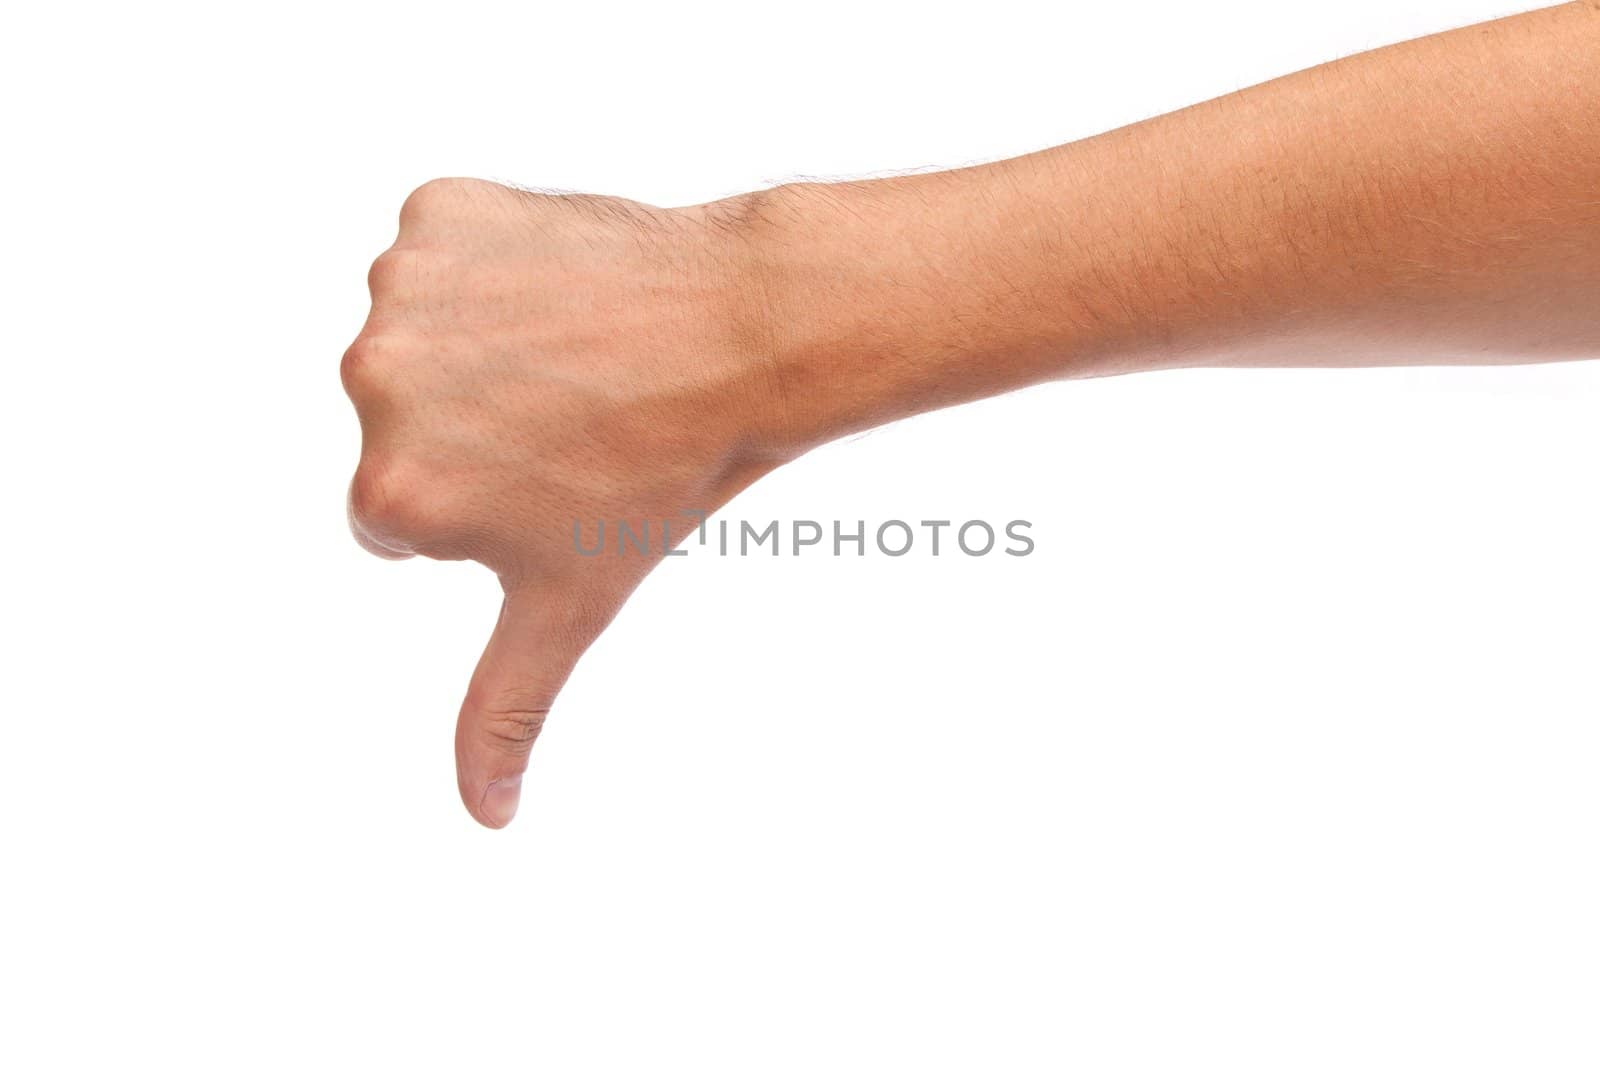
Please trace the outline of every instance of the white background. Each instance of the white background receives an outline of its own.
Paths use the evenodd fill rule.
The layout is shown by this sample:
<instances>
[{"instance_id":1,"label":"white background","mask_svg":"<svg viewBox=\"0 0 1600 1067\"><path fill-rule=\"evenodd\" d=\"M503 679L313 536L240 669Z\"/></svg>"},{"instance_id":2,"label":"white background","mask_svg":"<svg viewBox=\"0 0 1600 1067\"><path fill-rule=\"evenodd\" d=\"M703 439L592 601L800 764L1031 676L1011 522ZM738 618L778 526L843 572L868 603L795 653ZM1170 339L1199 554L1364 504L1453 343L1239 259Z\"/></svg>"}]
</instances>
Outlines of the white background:
<instances>
[{"instance_id":1,"label":"white background","mask_svg":"<svg viewBox=\"0 0 1600 1067\"><path fill-rule=\"evenodd\" d=\"M341 506L358 439L335 365L365 315L365 275L409 189L433 175L473 175L685 204L791 177L961 164L1080 137L1367 47L1514 11L1495 0L1054 4L545 5L513 4L32 5L10 12L0 46L5 128L3 275L4 639L0 686L0 1058L9 1063L1081 1064L1593 1064L1600 1055L1597 543L1600 368L1176 373L1042 388L841 441L760 483L727 510L732 519L1029 518L1039 547L1030 558L669 560L579 667L536 752L517 823L497 835L474 825L456 800L451 742L456 704L498 604L493 579L471 565L378 562L348 540Z\"/></svg>"}]
</instances>

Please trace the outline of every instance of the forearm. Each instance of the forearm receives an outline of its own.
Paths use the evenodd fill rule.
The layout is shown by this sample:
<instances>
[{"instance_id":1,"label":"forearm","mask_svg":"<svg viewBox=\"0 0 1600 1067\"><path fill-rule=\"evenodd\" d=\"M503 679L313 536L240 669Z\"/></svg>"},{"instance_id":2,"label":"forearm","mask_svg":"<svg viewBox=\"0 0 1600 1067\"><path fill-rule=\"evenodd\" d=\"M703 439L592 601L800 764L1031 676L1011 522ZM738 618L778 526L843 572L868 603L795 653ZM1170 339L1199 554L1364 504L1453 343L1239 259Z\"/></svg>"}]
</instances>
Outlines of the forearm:
<instances>
[{"instance_id":1,"label":"forearm","mask_svg":"<svg viewBox=\"0 0 1600 1067\"><path fill-rule=\"evenodd\" d=\"M1343 365L1550 360L1600 355L1600 4L1564 5L1365 53L1067 146L982 167L875 181L787 186L745 199L742 208L750 258L751 330L771 359L783 410L774 432L780 449L800 449L865 426L1047 379L1198 365Z\"/></svg>"}]
</instances>

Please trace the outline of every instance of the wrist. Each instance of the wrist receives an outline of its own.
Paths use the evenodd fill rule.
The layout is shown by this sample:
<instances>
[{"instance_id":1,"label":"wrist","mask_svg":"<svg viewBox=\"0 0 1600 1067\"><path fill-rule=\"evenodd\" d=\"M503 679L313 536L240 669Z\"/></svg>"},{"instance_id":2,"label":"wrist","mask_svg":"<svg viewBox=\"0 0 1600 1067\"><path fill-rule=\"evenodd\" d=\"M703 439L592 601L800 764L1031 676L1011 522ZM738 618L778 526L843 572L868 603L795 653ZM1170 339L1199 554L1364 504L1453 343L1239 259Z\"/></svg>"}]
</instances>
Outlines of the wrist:
<instances>
[{"instance_id":1,"label":"wrist","mask_svg":"<svg viewBox=\"0 0 1600 1067\"><path fill-rule=\"evenodd\" d=\"M735 279L729 287L734 332L763 383L763 401L751 415L749 430L753 446L783 462L838 437L899 416L890 410L888 370L906 348L896 335L908 312L891 291L900 275L892 265L894 217L889 213L887 181L838 183L793 183L741 195L713 205L727 235Z\"/></svg>"},{"instance_id":2,"label":"wrist","mask_svg":"<svg viewBox=\"0 0 1600 1067\"><path fill-rule=\"evenodd\" d=\"M739 429L740 443L758 463L782 464L833 438L828 417L828 397L815 386L816 365L827 348L832 315L827 306L849 283L841 276L850 268L848 257L830 257L823 249L830 236L828 223L815 196L798 185L784 185L733 196L700 208L726 270L724 315L732 341L753 382ZM838 287L818 286L816 265L831 259ZM832 337L835 348L844 339Z\"/></svg>"},{"instance_id":3,"label":"wrist","mask_svg":"<svg viewBox=\"0 0 1600 1067\"><path fill-rule=\"evenodd\" d=\"M737 244L739 316L775 403L756 418L756 435L776 454L789 458L827 441L925 411L998 393L1050 376L1065 337L1040 312L1059 288L1052 271L1040 269L1051 258L1032 253L1047 214L1022 190L1026 183L1000 165L862 181L788 184L720 202Z\"/></svg>"}]
</instances>

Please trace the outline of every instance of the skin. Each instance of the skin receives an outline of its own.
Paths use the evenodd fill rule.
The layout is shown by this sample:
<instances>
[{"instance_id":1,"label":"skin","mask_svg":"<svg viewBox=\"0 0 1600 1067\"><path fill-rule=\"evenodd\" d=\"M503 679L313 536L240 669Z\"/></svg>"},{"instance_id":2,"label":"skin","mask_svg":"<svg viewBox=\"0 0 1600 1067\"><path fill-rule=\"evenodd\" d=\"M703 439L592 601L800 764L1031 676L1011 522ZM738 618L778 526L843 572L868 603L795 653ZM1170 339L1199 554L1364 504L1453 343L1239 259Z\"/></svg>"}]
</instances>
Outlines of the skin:
<instances>
[{"instance_id":1,"label":"skin","mask_svg":"<svg viewBox=\"0 0 1600 1067\"><path fill-rule=\"evenodd\" d=\"M714 511L759 477L824 442L873 425L1047 380L1179 367L1522 362L1594 357L1600 344L1600 1L1546 9L1365 53L1070 145L981 167L875 181L790 185L691 208L665 209L605 196L544 196L468 179L430 181L405 201L397 240L371 267L372 312L340 367L364 434L348 503L356 539L380 556L478 560L500 576L505 601L461 707L455 748L461 797L478 822L498 828L512 819L532 744L572 667L660 556L575 552L572 522L670 522L679 541L692 531L683 510Z\"/></svg>"}]
</instances>

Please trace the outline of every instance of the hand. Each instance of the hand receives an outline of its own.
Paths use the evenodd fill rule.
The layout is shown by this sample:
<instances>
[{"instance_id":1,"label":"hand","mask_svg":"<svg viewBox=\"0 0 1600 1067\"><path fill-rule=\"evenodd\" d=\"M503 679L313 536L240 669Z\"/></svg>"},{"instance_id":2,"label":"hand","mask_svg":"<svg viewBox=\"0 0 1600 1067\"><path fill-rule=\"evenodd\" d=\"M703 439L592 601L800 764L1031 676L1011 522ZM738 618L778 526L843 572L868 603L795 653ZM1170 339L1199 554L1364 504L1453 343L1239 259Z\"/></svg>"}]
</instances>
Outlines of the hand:
<instances>
[{"instance_id":1,"label":"hand","mask_svg":"<svg viewBox=\"0 0 1600 1067\"><path fill-rule=\"evenodd\" d=\"M513 818L530 749L562 684L581 655L661 556L663 521L675 544L695 528L685 509L711 512L784 458L760 444L778 393L760 355L758 318L743 314L741 242L728 204L668 211L614 198L538 195L478 180L439 180L417 189L402 208L399 237L370 270L371 314L341 363L342 379L362 422L362 453L349 493L350 524L359 543L380 556L478 560L500 576L504 603L460 709L455 749L461 798L477 820L496 829ZM613 537L619 520L650 530L650 552L619 552ZM603 553L585 557L574 547L574 523L591 551L598 523L608 534Z\"/></svg>"}]
</instances>

